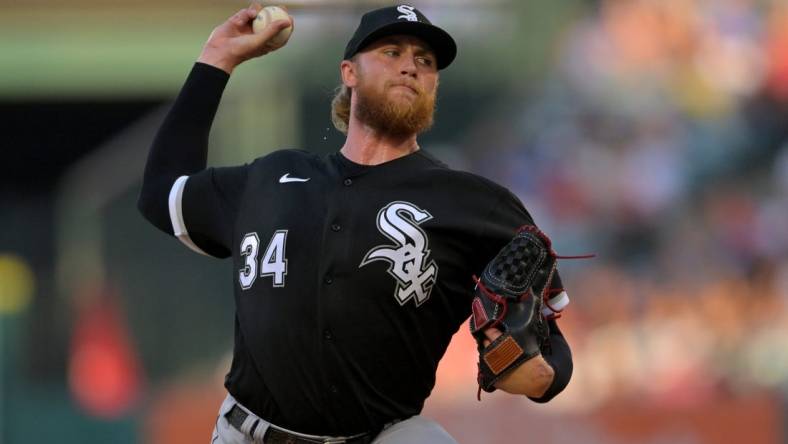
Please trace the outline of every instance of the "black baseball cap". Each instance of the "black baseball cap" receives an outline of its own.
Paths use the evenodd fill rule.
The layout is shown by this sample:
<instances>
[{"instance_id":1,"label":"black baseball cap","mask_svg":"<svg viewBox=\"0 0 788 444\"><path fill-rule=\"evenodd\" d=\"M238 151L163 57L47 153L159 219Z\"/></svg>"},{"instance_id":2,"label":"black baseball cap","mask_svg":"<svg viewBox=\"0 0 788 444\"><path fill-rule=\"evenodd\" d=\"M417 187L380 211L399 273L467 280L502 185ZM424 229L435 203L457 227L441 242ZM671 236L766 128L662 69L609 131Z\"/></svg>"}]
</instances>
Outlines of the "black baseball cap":
<instances>
[{"instance_id":1,"label":"black baseball cap","mask_svg":"<svg viewBox=\"0 0 788 444\"><path fill-rule=\"evenodd\" d=\"M442 69L446 67L454 60L457 50L455 42L447 32L431 23L422 13L413 6L402 4L402 5L386 7L370 11L363 15L359 25L346 47L343 59L348 60L374 41L386 36L398 34L411 35L422 39L429 45L436 55L437 69Z\"/></svg>"}]
</instances>

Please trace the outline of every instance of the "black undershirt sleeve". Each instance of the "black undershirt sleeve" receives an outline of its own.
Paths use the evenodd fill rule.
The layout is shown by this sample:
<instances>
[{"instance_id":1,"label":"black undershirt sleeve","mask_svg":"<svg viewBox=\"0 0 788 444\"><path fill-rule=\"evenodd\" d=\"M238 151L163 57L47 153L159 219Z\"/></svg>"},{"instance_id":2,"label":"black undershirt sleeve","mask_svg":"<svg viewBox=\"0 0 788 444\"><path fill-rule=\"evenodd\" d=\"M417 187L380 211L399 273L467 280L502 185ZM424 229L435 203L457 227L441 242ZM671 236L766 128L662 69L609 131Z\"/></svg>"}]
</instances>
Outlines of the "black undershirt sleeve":
<instances>
[{"instance_id":1,"label":"black undershirt sleeve","mask_svg":"<svg viewBox=\"0 0 788 444\"><path fill-rule=\"evenodd\" d=\"M544 359L554 369L554 378L552 384L544 394L538 398L528 397L533 401L539 403L545 403L551 400L565 389L571 378L573 371L573 362L570 348L562 333L561 333L555 320L549 321L550 333L549 339L550 343L549 350L542 354Z\"/></svg>"},{"instance_id":2,"label":"black undershirt sleeve","mask_svg":"<svg viewBox=\"0 0 788 444\"><path fill-rule=\"evenodd\" d=\"M173 234L168 205L169 194L175 180L180 176L193 174L206 169L208 148L209 132L223 92L230 75L215 67L197 62L193 67L183 87L155 137L148 158L144 174L142 188L138 201L138 209L152 224L166 233Z\"/></svg>"}]
</instances>

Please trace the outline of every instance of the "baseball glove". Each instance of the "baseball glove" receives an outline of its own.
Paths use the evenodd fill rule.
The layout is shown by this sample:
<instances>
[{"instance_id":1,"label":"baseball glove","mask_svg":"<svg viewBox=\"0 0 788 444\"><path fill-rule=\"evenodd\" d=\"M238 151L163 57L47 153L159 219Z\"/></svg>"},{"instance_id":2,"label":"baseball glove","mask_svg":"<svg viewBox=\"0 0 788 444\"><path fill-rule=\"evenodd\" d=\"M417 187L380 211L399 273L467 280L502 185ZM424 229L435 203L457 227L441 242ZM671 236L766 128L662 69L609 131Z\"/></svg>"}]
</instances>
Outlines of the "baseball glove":
<instances>
[{"instance_id":1,"label":"baseball glove","mask_svg":"<svg viewBox=\"0 0 788 444\"><path fill-rule=\"evenodd\" d=\"M550 285L556 269L557 257L551 246L551 240L536 227L528 225L520 228L514 238L505 246L485 268L480 278L473 276L476 283L475 296L472 302L472 315L470 319L470 330L477 342L479 357L478 369L479 397L482 389L488 392L495 391L494 383L513 369L539 354L548 345L549 327L542 313L544 301L551 296ZM486 346L484 342L487 338L483 331L489 328L498 328L503 334Z\"/></svg>"}]
</instances>

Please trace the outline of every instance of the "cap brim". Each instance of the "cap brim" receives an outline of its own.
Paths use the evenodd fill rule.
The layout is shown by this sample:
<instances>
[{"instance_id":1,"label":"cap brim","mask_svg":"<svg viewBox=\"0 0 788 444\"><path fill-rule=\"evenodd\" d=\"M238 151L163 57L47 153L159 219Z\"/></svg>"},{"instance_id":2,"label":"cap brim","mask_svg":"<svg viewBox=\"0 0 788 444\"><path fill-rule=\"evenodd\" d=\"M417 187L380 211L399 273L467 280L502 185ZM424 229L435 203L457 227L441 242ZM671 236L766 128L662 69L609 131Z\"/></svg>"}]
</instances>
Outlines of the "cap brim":
<instances>
[{"instance_id":1,"label":"cap brim","mask_svg":"<svg viewBox=\"0 0 788 444\"><path fill-rule=\"evenodd\" d=\"M391 35L402 34L415 36L425 41L431 48L436 55L437 69L439 70L445 68L453 61L456 56L457 49L456 44L452 37L445 31L438 27L430 24L419 22L402 21L386 25L379 28L368 35L358 44L356 49L353 54L360 52L368 45L378 39Z\"/></svg>"}]
</instances>

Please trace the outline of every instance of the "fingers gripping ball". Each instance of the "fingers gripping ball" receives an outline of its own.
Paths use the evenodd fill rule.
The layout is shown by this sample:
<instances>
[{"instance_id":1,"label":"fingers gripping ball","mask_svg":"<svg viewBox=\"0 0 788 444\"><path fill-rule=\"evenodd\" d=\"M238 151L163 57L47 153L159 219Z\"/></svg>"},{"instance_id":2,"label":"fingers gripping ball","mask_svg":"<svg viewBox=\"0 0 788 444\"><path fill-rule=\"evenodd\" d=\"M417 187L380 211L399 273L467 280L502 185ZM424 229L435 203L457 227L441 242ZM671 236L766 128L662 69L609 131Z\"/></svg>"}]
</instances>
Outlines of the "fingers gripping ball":
<instances>
[{"instance_id":1,"label":"fingers gripping ball","mask_svg":"<svg viewBox=\"0 0 788 444\"><path fill-rule=\"evenodd\" d=\"M470 322L470 330L476 340L480 357L478 381L481 389L490 392L495 390L494 383L524 362L540 354L541 348L545 346L549 331L541 312L544 297L546 296L556 268L556 256L546 235L533 226L524 226L484 269L481 278L475 279L477 283ZM486 346L484 330L497 327L503 334Z\"/></svg>"},{"instance_id":2,"label":"fingers gripping ball","mask_svg":"<svg viewBox=\"0 0 788 444\"><path fill-rule=\"evenodd\" d=\"M259 11L253 22L253 31L256 33L260 33L271 23L278 20L286 20L291 21L291 18L283 8L276 6L266 6ZM290 36L293 29L291 25L281 31L272 38L270 42L275 45L280 46L286 43Z\"/></svg>"}]
</instances>

